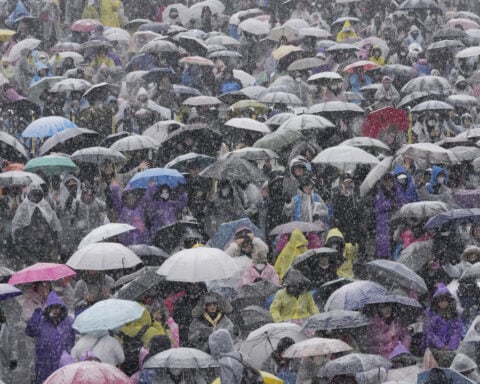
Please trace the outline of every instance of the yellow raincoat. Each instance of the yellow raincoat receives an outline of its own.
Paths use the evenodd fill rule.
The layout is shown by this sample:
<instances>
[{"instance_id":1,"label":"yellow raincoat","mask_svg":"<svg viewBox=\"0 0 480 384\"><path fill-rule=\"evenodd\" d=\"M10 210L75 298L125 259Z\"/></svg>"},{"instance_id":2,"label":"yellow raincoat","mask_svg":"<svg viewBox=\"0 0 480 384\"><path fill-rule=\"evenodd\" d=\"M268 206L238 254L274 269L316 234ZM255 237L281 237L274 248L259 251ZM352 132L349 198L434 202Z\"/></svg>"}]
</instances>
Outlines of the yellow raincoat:
<instances>
[{"instance_id":1,"label":"yellow raincoat","mask_svg":"<svg viewBox=\"0 0 480 384\"><path fill-rule=\"evenodd\" d=\"M292 233L289 241L279 255L274 265L274 268L278 275L282 281L287 270L295 259L299 255L307 251L308 241L299 229L295 229Z\"/></svg>"},{"instance_id":2,"label":"yellow raincoat","mask_svg":"<svg viewBox=\"0 0 480 384\"><path fill-rule=\"evenodd\" d=\"M276 293L275 297L270 307L270 312L274 322L279 322L291 320L304 319L319 313L319 311L310 292L301 293L297 298L287 293L287 289L285 288Z\"/></svg>"},{"instance_id":3,"label":"yellow raincoat","mask_svg":"<svg viewBox=\"0 0 480 384\"><path fill-rule=\"evenodd\" d=\"M373 50L375 49L379 49L382 52L382 51L380 47L376 46L373 46L370 50L370 55L369 60L373 62L379 66L384 66L385 64L385 59L382 55L382 53L381 53L377 60L373 54Z\"/></svg>"},{"instance_id":4,"label":"yellow raincoat","mask_svg":"<svg viewBox=\"0 0 480 384\"><path fill-rule=\"evenodd\" d=\"M346 39L351 38L356 38L358 37L356 33L351 25L350 21L346 20L342 28L338 33L336 38L336 42L339 43Z\"/></svg>"},{"instance_id":5,"label":"yellow raincoat","mask_svg":"<svg viewBox=\"0 0 480 384\"><path fill-rule=\"evenodd\" d=\"M358 250L358 245L354 245L351 243L346 243L344 248L343 255L344 262L337 270L337 275L340 277L351 279L354 277L353 268L353 260L354 260ZM326 239L326 244L330 238L335 237L341 237L339 238L344 239L343 235L338 228L332 228L328 233Z\"/></svg>"},{"instance_id":6,"label":"yellow raincoat","mask_svg":"<svg viewBox=\"0 0 480 384\"><path fill-rule=\"evenodd\" d=\"M150 341L154 336L166 334L161 324L155 321L152 322L151 317L147 309L145 309L140 319L134 321L124 326L119 330L129 337L134 337L145 325L149 325L149 327L142 337L142 341L145 348L148 348Z\"/></svg>"},{"instance_id":7,"label":"yellow raincoat","mask_svg":"<svg viewBox=\"0 0 480 384\"><path fill-rule=\"evenodd\" d=\"M109 27L120 27L120 23L117 11L121 8L122 4L120 0L100 0L100 19L103 25Z\"/></svg>"}]
</instances>

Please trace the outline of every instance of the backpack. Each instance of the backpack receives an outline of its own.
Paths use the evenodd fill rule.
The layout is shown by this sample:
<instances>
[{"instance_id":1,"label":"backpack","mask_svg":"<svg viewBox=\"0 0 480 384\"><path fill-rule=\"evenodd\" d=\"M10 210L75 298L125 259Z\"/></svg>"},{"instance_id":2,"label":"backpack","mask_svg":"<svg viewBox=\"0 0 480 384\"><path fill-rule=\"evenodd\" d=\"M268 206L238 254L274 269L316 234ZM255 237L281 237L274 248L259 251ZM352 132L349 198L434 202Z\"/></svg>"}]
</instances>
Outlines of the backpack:
<instances>
[{"instance_id":1,"label":"backpack","mask_svg":"<svg viewBox=\"0 0 480 384\"><path fill-rule=\"evenodd\" d=\"M259 370L252 365L250 361L246 360L242 354L237 352L231 352L229 353L223 354L221 358L226 357L232 358L239 362L243 366L241 379L239 384L264 384L264 380Z\"/></svg>"},{"instance_id":2,"label":"backpack","mask_svg":"<svg viewBox=\"0 0 480 384\"><path fill-rule=\"evenodd\" d=\"M150 325L144 325L138 333L134 336L129 336L122 332L119 333L123 341L122 345L124 353L125 359L120 367L123 372L129 376L131 376L139 370L139 354L140 350L143 346L142 338L148 329Z\"/></svg>"}]
</instances>

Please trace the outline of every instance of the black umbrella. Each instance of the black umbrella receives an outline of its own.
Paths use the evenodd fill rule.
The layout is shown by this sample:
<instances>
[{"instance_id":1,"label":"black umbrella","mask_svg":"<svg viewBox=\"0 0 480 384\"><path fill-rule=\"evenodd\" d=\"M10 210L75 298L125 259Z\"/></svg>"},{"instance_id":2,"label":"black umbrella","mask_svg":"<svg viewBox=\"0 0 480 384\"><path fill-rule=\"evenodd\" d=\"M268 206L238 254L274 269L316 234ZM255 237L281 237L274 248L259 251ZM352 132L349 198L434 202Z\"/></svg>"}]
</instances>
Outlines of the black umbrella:
<instances>
[{"instance_id":1,"label":"black umbrella","mask_svg":"<svg viewBox=\"0 0 480 384\"><path fill-rule=\"evenodd\" d=\"M194 221L178 221L174 223L163 227L158 230L155 237L155 243L162 246L166 252L171 253L178 247L183 248L184 246L183 241L186 239L194 239L200 243L203 241L203 236L200 232L201 230L199 224Z\"/></svg>"},{"instance_id":2,"label":"black umbrella","mask_svg":"<svg viewBox=\"0 0 480 384\"><path fill-rule=\"evenodd\" d=\"M444 28L440 29L435 33L433 37L434 41L449 40L460 40L460 41L468 37L468 36L463 30L456 28Z\"/></svg>"},{"instance_id":3,"label":"black umbrella","mask_svg":"<svg viewBox=\"0 0 480 384\"><path fill-rule=\"evenodd\" d=\"M312 332L321 331L329 331L333 330L355 328L369 325L370 323L368 318L360 312L347 310L333 310L312 316L303 323L303 330Z\"/></svg>"},{"instance_id":4,"label":"black umbrella","mask_svg":"<svg viewBox=\"0 0 480 384\"><path fill-rule=\"evenodd\" d=\"M421 315L424 311L423 307L418 301L408 297L397 295L387 295L383 296L376 296L369 298L362 308L362 312L366 314L375 314L379 306L386 304L389 304L393 307L395 315L401 316L407 323L415 322L416 318Z\"/></svg>"},{"instance_id":5,"label":"black umbrella","mask_svg":"<svg viewBox=\"0 0 480 384\"><path fill-rule=\"evenodd\" d=\"M155 68L151 70L146 74L141 77L148 83L157 83L165 76L171 77L169 78L173 80L176 78L176 74L174 70L170 67L162 67L160 68Z\"/></svg>"},{"instance_id":6,"label":"black umbrella","mask_svg":"<svg viewBox=\"0 0 480 384\"><path fill-rule=\"evenodd\" d=\"M274 293L281 288L270 283L266 281L259 282L243 286L237 290L232 301L232 306L238 310L238 311L251 305L256 305L264 308L266 299Z\"/></svg>"},{"instance_id":7,"label":"black umbrella","mask_svg":"<svg viewBox=\"0 0 480 384\"><path fill-rule=\"evenodd\" d=\"M338 251L334 249L326 247L321 247L323 248L311 249L304 253L296 257L291 266L291 268L294 268L300 271L306 277L313 282L317 281L317 280L322 278L322 272L319 266L319 258L323 257L327 257L333 261L334 258L338 258Z\"/></svg>"},{"instance_id":8,"label":"black umbrella","mask_svg":"<svg viewBox=\"0 0 480 384\"><path fill-rule=\"evenodd\" d=\"M150 246L145 244L140 244L136 245L131 245L127 247L134 252L142 261L146 266L160 266L170 255L166 252L160 248L154 246Z\"/></svg>"},{"instance_id":9,"label":"black umbrella","mask_svg":"<svg viewBox=\"0 0 480 384\"><path fill-rule=\"evenodd\" d=\"M262 307L253 305L242 309L240 312L241 318L243 322L241 329L247 331L252 331L266 324L274 322L273 321L271 314L269 311Z\"/></svg>"},{"instance_id":10,"label":"black umbrella","mask_svg":"<svg viewBox=\"0 0 480 384\"><path fill-rule=\"evenodd\" d=\"M104 138L99 144L99 146L105 147L108 148L114 143L119 140L130 135L130 133L126 132L118 132L120 133L111 134Z\"/></svg>"},{"instance_id":11,"label":"black umbrella","mask_svg":"<svg viewBox=\"0 0 480 384\"><path fill-rule=\"evenodd\" d=\"M214 163L203 170L200 174L200 176L214 179L235 181L248 182L262 182L266 180L266 177L260 169L247 161L239 158L230 157L218 160Z\"/></svg>"},{"instance_id":12,"label":"black umbrella","mask_svg":"<svg viewBox=\"0 0 480 384\"><path fill-rule=\"evenodd\" d=\"M25 147L14 137L5 132L0 131L1 153L0 157L13 161L24 162L28 160L29 156Z\"/></svg>"},{"instance_id":13,"label":"black umbrella","mask_svg":"<svg viewBox=\"0 0 480 384\"><path fill-rule=\"evenodd\" d=\"M137 276L131 281L124 285L118 292L118 298L126 300L138 300L146 293L164 280L165 280L165 276L161 276L156 273L157 268L146 267L141 270L136 272Z\"/></svg>"}]
</instances>

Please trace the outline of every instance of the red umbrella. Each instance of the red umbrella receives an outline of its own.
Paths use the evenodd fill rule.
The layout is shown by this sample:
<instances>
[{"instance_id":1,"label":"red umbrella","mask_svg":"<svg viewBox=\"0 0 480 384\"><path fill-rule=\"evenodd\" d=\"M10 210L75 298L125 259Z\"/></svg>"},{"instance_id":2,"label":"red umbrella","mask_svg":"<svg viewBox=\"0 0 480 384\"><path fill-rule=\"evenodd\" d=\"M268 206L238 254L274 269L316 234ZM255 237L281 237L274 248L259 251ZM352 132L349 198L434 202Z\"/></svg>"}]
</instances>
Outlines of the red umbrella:
<instances>
[{"instance_id":1,"label":"red umbrella","mask_svg":"<svg viewBox=\"0 0 480 384\"><path fill-rule=\"evenodd\" d=\"M26 284L34 282L45 281L53 281L58 280L62 278L75 276L76 272L74 271L66 265L62 264L48 263L37 263L17 272L12 275L9 280L9 284Z\"/></svg>"},{"instance_id":2,"label":"red umbrella","mask_svg":"<svg viewBox=\"0 0 480 384\"><path fill-rule=\"evenodd\" d=\"M62 384L66 383L77 384L133 384L132 380L115 366L105 363L90 361L83 361L85 362L76 363L64 366L53 373L47 378L44 384Z\"/></svg>"},{"instance_id":3,"label":"red umbrella","mask_svg":"<svg viewBox=\"0 0 480 384\"><path fill-rule=\"evenodd\" d=\"M371 61L366 60L362 60L353 63L349 65L344 68L343 72L350 73L354 73L355 69L360 67L364 69L364 71L368 71L371 70L376 69L380 66Z\"/></svg>"},{"instance_id":4,"label":"red umbrella","mask_svg":"<svg viewBox=\"0 0 480 384\"><path fill-rule=\"evenodd\" d=\"M102 24L101 23L101 22L95 19L82 19L74 22L70 27L72 31L79 32L83 32L88 33L94 31L97 26Z\"/></svg>"},{"instance_id":5,"label":"red umbrella","mask_svg":"<svg viewBox=\"0 0 480 384\"><path fill-rule=\"evenodd\" d=\"M396 125L399 131L404 131L408 129L408 116L407 112L391 107L386 107L375 111L369 114L364 121L362 127L363 135L369 137L373 138L377 138L380 133L392 124Z\"/></svg>"}]
</instances>

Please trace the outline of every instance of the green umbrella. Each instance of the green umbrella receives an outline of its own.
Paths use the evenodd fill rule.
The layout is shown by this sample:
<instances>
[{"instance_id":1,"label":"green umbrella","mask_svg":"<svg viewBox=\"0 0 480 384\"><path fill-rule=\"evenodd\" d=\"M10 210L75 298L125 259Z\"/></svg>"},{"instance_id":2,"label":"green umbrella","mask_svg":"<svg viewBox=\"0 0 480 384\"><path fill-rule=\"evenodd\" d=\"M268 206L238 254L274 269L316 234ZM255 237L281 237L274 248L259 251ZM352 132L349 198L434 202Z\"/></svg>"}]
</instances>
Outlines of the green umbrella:
<instances>
[{"instance_id":1,"label":"green umbrella","mask_svg":"<svg viewBox=\"0 0 480 384\"><path fill-rule=\"evenodd\" d=\"M24 168L25 171L31 172L36 173L34 172L42 171L45 175L49 176L58 175L64 173L72 173L78 169L74 162L67 157L49 155L51 156L46 156L35 158L27 162Z\"/></svg>"}]
</instances>

